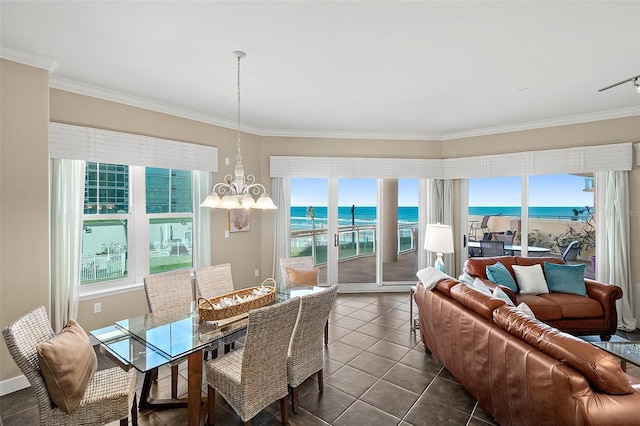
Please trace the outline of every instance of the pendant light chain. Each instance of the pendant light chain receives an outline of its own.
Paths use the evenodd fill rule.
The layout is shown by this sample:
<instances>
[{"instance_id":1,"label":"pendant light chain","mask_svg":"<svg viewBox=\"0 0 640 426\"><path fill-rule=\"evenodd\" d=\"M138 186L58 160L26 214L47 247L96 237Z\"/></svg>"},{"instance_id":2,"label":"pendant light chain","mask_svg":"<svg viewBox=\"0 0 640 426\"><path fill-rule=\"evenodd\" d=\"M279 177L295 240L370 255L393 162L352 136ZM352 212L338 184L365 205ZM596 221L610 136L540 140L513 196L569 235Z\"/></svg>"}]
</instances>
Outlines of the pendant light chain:
<instances>
[{"instance_id":1,"label":"pendant light chain","mask_svg":"<svg viewBox=\"0 0 640 426\"><path fill-rule=\"evenodd\" d=\"M240 139L240 124L241 120L240 109L240 64L241 56L238 56L237 61L237 124L237 155L236 159L238 163L242 161L241 149L240 144L241 137Z\"/></svg>"}]
</instances>

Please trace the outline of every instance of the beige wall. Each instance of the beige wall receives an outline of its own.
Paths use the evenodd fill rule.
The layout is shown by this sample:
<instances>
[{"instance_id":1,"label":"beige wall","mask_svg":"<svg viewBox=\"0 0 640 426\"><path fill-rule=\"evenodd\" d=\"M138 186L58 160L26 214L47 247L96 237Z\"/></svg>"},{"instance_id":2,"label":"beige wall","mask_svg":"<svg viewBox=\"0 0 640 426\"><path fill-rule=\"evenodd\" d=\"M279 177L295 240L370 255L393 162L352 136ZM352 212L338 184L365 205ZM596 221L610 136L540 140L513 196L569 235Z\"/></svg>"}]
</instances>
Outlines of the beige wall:
<instances>
[{"instance_id":1,"label":"beige wall","mask_svg":"<svg viewBox=\"0 0 640 426\"><path fill-rule=\"evenodd\" d=\"M234 170L236 150L234 131L207 124L54 89L48 90L48 72L2 60L1 133L0 186L1 215L0 242L0 295L2 302L1 327L38 304L49 307L49 214L42 202L48 195L48 120L215 146L219 149L219 171L214 178L216 182ZM243 162L247 173L252 172L270 191L269 156L276 155L385 157L406 158L441 158L630 141L640 141L640 117L448 141L402 141L280 137L261 137L243 133ZM253 285L272 274L273 212L252 212L251 232L233 233L225 240L226 212L214 210L212 225L212 260L213 264L229 262L233 265L234 282L237 288ZM134 314L147 312L143 289L80 302L78 319L85 328L90 330ZM630 174L631 190L631 212L640 210L640 172L635 168ZM3 345L0 380L6 380L20 374ZM631 215L632 234L636 236L640 226L639 215ZM640 267L632 266L632 283L640 282ZM640 243L632 238L632 254L640 252ZM93 305L102 302L102 313L93 315ZM224 157L230 158L230 166L224 166ZM260 269L260 278L254 277L254 269Z\"/></svg>"},{"instance_id":2,"label":"beige wall","mask_svg":"<svg viewBox=\"0 0 640 426\"><path fill-rule=\"evenodd\" d=\"M48 72L0 59L0 329L4 327L19 316L34 308L42 305L49 309L50 270L49 265L49 158L48 135L49 99ZM0 380L17 377L20 373L3 343L0 347Z\"/></svg>"}]
</instances>

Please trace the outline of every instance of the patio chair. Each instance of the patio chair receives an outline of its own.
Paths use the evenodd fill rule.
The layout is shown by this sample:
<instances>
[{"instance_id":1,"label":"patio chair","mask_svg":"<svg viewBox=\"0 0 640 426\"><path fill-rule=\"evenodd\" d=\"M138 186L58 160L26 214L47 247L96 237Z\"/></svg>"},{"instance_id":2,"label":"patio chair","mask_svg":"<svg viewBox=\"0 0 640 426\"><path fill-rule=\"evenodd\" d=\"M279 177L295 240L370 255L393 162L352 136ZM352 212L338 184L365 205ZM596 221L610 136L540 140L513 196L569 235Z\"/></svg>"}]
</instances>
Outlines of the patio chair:
<instances>
[{"instance_id":1,"label":"patio chair","mask_svg":"<svg viewBox=\"0 0 640 426\"><path fill-rule=\"evenodd\" d=\"M194 273L197 297L203 297L209 299L225 293L229 293L235 290L232 277L231 263L224 264L216 265L196 269ZM223 337L224 353L228 353L231 349L235 347L235 341L245 335L245 331L243 330L227 336ZM213 359L217 356L217 347L211 350ZM208 360L209 351L205 351L204 358Z\"/></svg>"},{"instance_id":2,"label":"patio chair","mask_svg":"<svg viewBox=\"0 0 640 426\"><path fill-rule=\"evenodd\" d=\"M135 368L125 372L119 366L95 372L78 406L68 415L53 403L40 366L37 351L37 345L55 337L44 307L38 307L9 324L3 331L3 336L12 357L29 382L36 395L39 412L39 425L102 425L119 420L121 426L127 426L129 413L134 426L138 424L136 401L136 388L137 376Z\"/></svg>"},{"instance_id":3,"label":"patio chair","mask_svg":"<svg viewBox=\"0 0 640 426\"><path fill-rule=\"evenodd\" d=\"M290 389L292 408L293 413L297 413L298 405L298 386L311 376L317 374L319 392L323 392L323 347L322 343L324 327L337 297L338 286L334 285L324 291L303 296L301 300L300 310L290 343L287 362L287 373Z\"/></svg>"},{"instance_id":4,"label":"patio chair","mask_svg":"<svg viewBox=\"0 0 640 426\"><path fill-rule=\"evenodd\" d=\"M491 232L488 226L488 222L491 216L489 214L488 216L484 216L480 222L472 221L470 225L469 230L470 237L473 237L473 239L477 240L477 232L481 232L483 236Z\"/></svg>"},{"instance_id":5,"label":"patio chair","mask_svg":"<svg viewBox=\"0 0 640 426\"><path fill-rule=\"evenodd\" d=\"M481 256L484 257L505 256L504 241L481 240L480 243Z\"/></svg>"},{"instance_id":6,"label":"patio chair","mask_svg":"<svg viewBox=\"0 0 640 426\"><path fill-rule=\"evenodd\" d=\"M567 258L572 249L576 249L575 248L579 243L580 242L575 240L569 243L569 244L564 251L562 255L562 258L565 263L567 263Z\"/></svg>"},{"instance_id":7,"label":"patio chair","mask_svg":"<svg viewBox=\"0 0 640 426\"><path fill-rule=\"evenodd\" d=\"M151 313L190 303L194 300L191 273L189 269L180 270L154 274L143 277L144 287L149 309ZM156 368L146 372L143 386L143 390L147 393L141 397L140 404L141 408L145 408L147 403L146 399L151 383L157 379L158 370ZM177 398L178 378L178 366L179 362L171 364L171 398Z\"/></svg>"},{"instance_id":8,"label":"patio chair","mask_svg":"<svg viewBox=\"0 0 640 426\"><path fill-rule=\"evenodd\" d=\"M261 411L279 399L282 425L287 423L287 397L288 393L287 374L287 357L289 346L300 308L300 298L295 297L290 300L250 311L248 316L247 335L244 347L206 363L206 379L208 387L208 424L213 425L215 421L215 398L216 390L227 401L243 422L247 423Z\"/></svg>"}]
</instances>

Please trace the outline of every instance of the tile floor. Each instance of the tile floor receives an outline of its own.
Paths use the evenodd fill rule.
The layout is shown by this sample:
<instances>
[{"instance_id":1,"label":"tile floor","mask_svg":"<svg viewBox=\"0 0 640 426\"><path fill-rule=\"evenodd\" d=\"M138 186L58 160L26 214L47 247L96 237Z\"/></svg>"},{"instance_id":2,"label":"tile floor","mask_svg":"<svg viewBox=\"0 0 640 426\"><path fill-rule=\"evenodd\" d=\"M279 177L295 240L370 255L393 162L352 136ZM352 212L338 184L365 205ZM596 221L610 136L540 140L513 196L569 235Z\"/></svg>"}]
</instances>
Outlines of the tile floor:
<instances>
[{"instance_id":1,"label":"tile floor","mask_svg":"<svg viewBox=\"0 0 640 426\"><path fill-rule=\"evenodd\" d=\"M409 293L368 293L364 294L340 294L330 318L329 346L325 349L324 392L319 394L315 375L300 387L300 408L298 414L289 416L289 425L359 425L365 423L380 425L485 425L495 424L490 415L478 407L476 402L434 357L425 354L418 333L411 333L409 323ZM3 426L38 424L38 411L33 393L29 388L0 398L0 411ZM186 425L186 409L139 411L139 425ZM236 425L242 423L225 401L217 395L216 425ZM280 425L279 405L276 401L252 420L254 425ZM160 371L161 381L153 391L156 396L167 397L169 388L169 369ZM179 392L186 395L186 380L180 380ZM623 337L640 340L640 334L619 334ZM101 357L101 369L110 362ZM185 377L186 371L184 365L180 373ZM143 376L139 375L140 388Z\"/></svg>"}]
</instances>

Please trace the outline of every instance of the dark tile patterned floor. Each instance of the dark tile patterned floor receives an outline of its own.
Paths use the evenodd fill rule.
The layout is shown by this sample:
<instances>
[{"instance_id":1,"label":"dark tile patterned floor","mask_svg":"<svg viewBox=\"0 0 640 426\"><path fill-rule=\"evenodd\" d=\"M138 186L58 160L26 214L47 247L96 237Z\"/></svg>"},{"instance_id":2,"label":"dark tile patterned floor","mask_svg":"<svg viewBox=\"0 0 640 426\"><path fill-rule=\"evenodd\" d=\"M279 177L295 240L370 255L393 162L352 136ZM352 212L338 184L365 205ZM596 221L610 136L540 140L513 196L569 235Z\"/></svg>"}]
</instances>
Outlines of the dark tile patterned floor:
<instances>
[{"instance_id":1,"label":"dark tile patterned floor","mask_svg":"<svg viewBox=\"0 0 640 426\"><path fill-rule=\"evenodd\" d=\"M425 353L418 335L409 330L409 293L368 293L363 294L340 294L330 318L329 346L325 349L324 392L319 394L315 376L307 380L300 388L300 408L298 414L289 416L289 425L359 425L365 422L374 425L485 425L496 424L488 413L478 407L476 402L442 365L437 359ZM38 411L32 389L25 389L0 398L0 412L4 426L38 424ZM186 425L186 409L139 411L139 425ZM216 425L237 425L242 423L225 401L217 395ZM279 405L276 401L253 419L253 425L280 425ZM169 368L161 370L158 386L153 388L154 396L168 397L170 383ZM640 339L640 334L619 332L620 336L634 340ZM180 394L186 394L186 379L181 379L179 389ZM101 358L101 367L108 366L108 360ZM186 377L186 371L183 365L180 373ZM143 382L139 375L139 388Z\"/></svg>"}]
</instances>

